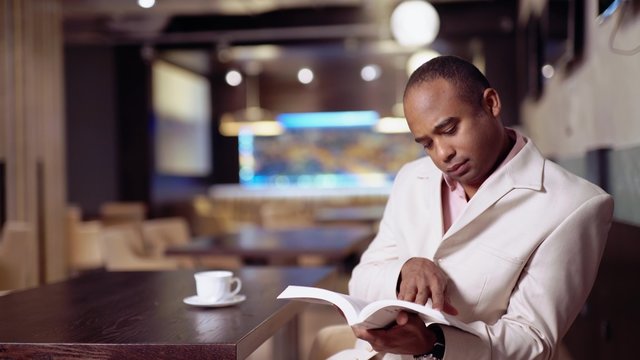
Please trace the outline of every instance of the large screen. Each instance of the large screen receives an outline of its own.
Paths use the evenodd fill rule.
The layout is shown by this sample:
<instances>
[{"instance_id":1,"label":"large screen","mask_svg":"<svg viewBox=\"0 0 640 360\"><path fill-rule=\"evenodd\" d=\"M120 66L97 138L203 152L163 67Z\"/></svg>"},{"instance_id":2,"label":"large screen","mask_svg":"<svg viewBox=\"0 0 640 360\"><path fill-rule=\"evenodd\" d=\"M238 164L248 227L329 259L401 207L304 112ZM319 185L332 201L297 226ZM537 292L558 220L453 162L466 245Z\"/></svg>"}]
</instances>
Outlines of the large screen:
<instances>
[{"instance_id":1,"label":"large screen","mask_svg":"<svg viewBox=\"0 0 640 360\"><path fill-rule=\"evenodd\" d=\"M386 133L376 132L374 125L379 120L376 112L345 112L290 114L280 114L277 119L285 129L283 134L276 136L254 136L249 133L239 134L240 178L242 185L255 186L275 185L280 186L337 187L359 187L363 186L376 187L390 185L396 173L403 164L424 155L422 148L415 143L410 133Z\"/></svg>"},{"instance_id":2,"label":"large screen","mask_svg":"<svg viewBox=\"0 0 640 360\"><path fill-rule=\"evenodd\" d=\"M206 77L164 61L158 60L153 63L153 108L156 119L155 126L155 167L158 174L177 176L207 176L211 170L211 155L210 132L211 115L210 102L210 84Z\"/></svg>"}]
</instances>

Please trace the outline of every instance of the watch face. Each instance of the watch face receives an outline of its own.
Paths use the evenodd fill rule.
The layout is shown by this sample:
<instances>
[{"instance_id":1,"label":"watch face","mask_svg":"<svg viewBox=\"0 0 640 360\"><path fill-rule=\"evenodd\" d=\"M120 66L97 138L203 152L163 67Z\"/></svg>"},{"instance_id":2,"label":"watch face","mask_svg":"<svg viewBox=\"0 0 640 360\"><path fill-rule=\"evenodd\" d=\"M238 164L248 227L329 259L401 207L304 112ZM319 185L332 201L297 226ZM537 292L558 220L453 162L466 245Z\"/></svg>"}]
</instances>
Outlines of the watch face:
<instances>
[{"instance_id":1,"label":"watch face","mask_svg":"<svg viewBox=\"0 0 640 360\"><path fill-rule=\"evenodd\" d=\"M441 359L436 357L432 354L422 354L424 355L420 355L414 356L414 359L416 360L441 360Z\"/></svg>"}]
</instances>

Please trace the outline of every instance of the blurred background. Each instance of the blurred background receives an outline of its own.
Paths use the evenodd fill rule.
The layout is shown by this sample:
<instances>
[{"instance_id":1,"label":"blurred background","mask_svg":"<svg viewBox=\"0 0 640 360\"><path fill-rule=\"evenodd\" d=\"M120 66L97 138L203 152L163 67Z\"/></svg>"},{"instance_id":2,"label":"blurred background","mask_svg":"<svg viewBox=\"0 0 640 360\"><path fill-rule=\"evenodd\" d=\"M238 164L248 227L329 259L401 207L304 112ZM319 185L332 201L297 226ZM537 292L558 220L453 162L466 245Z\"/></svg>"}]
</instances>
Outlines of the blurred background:
<instances>
[{"instance_id":1,"label":"blurred background","mask_svg":"<svg viewBox=\"0 0 640 360\"><path fill-rule=\"evenodd\" d=\"M185 219L190 236L233 232L247 225L266 228L301 227L340 220L330 214L335 209L359 210L356 222L375 223L381 214L395 173L403 163L422 156L422 149L414 143L403 120L401 102L404 85L412 69L437 54L457 55L475 63L502 95L504 123L529 135L546 156L602 187L615 197L615 242L611 239L602 268L611 279L637 271L640 201L640 1L634 0L445 0L419 1L375 0L0 0L0 224L19 222L29 225L34 246L31 285L65 279L78 271L75 225L105 225L126 218L140 221L171 217ZM607 293L621 291L615 281L594 289L599 296L578 325L574 354L623 354L634 330L619 323L640 318L622 305L617 314L605 313ZM629 304L637 304L639 290L635 287L625 295ZM89 267L104 266L104 255L97 254Z\"/></svg>"}]
</instances>

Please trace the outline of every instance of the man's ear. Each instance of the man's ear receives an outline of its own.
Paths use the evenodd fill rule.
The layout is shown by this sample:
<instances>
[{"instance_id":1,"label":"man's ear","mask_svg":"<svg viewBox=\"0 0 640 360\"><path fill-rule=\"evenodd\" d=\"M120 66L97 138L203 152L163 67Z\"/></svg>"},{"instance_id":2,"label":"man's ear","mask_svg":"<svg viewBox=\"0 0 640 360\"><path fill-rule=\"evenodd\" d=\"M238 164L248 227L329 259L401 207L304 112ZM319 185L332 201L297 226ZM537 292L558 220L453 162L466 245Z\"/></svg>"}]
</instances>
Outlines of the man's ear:
<instances>
[{"instance_id":1,"label":"man's ear","mask_svg":"<svg viewBox=\"0 0 640 360\"><path fill-rule=\"evenodd\" d=\"M499 117L501 110L501 103L500 98L498 93L495 89L491 88L486 88L483 93L483 103L485 110L492 114L495 117Z\"/></svg>"}]
</instances>

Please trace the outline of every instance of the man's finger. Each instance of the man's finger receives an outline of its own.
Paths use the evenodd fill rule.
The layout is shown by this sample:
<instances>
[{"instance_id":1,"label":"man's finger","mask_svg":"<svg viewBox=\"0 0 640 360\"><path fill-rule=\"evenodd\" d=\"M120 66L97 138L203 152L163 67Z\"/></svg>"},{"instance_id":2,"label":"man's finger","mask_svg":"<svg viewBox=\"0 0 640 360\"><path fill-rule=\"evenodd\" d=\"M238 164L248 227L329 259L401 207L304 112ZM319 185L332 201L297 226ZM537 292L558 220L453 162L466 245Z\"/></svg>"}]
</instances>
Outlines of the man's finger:
<instances>
[{"instance_id":1,"label":"man's finger","mask_svg":"<svg viewBox=\"0 0 640 360\"><path fill-rule=\"evenodd\" d=\"M443 310L445 301L444 289L437 283L431 287L431 291L432 305L434 309Z\"/></svg>"},{"instance_id":2,"label":"man's finger","mask_svg":"<svg viewBox=\"0 0 640 360\"><path fill-rule=\"evenodd\" d=\"M431 291L427 288L419 292L418 290L418 292L413 302L423 305L426 304L431 294Z\"/></svg>"},{"instance_id":3,"label":"man's finger","mask_svg":"<svg viewBox=\"0 0 640 360\"><path fill-rule=\"evenodd\" d=\"M458 311L452 304L450 299L448 295L445 295L445 301L443 309L443 311L451 315L458 315L459 312Z\"/></svg>"},{"instance_id":4,"label":"man's finger","mask_svg":"<svg viewBox=\"0 0 640 360\"><path fill-rule=\"evenodd\" d=\"M451 315L458 315L458 311L448 300L444 302L443 311Z\"/></svg>"},{"instance_id":5,"label":"man's finger","mask_svg":"<svg viewBox=\"0 0 640 360\"><path fill-rule=\"evenodd\" d=\"M406 289L402 289L401 287L401 290L398 296L399 299L407 301L413 302L416 297L416 292L418 291L414 288Z\"/></svg>"},{"instance_id":6,"label":"man's finger","mask_svg":"<svg viewBox=\"0 0 640 360\"><path fill-rule=\"evenodd\" d=\"M399 325L404 325L408 322L409 318L408 314L404 311L400 311L397 316L396 319L396 324Z\"/></svg>"},{"instance_id":7,"label":"man's finger","mask_svg":"<svg viewBox=\"0 0 640 360\"><path fill-rule=\"evenodd\" d=\"M352 326L352 329L356 337L366 341L371 341L375 338L374 337L368 330L363 327L359 326Z\"/></svg>"}]
</instances>

